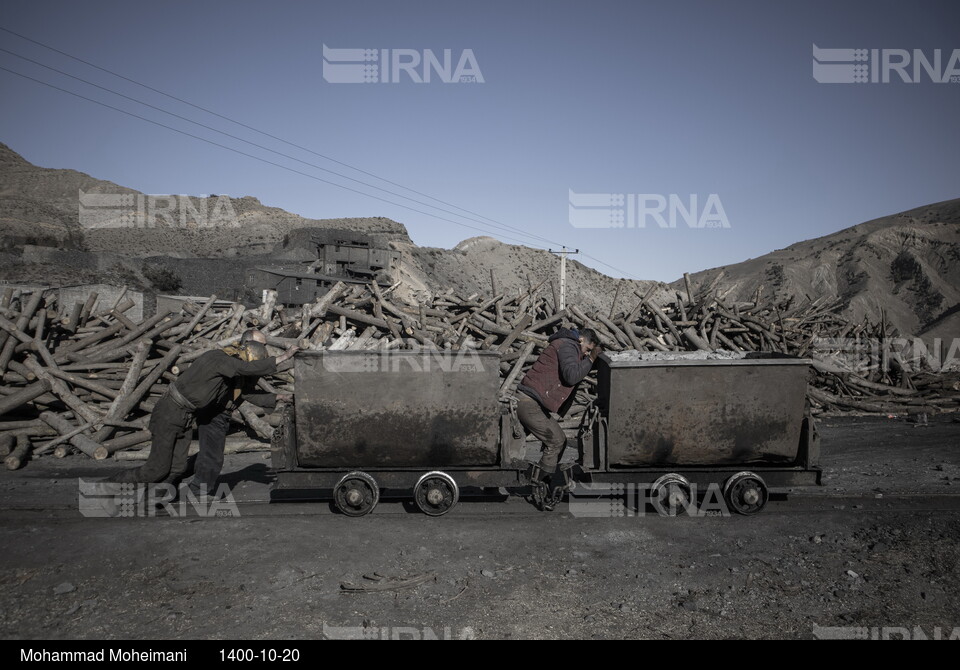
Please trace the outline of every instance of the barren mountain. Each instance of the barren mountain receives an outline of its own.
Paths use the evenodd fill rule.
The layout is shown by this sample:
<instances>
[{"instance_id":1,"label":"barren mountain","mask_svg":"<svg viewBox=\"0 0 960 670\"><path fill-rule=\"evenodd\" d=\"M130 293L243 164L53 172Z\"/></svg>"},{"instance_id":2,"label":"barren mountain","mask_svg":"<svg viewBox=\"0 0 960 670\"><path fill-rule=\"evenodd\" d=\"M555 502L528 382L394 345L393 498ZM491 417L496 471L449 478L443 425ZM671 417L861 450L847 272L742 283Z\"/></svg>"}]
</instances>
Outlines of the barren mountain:
<instances>
[{"instance_id":1,"label":"barren mountain","mask_svg":"<svg viewBox=\"0 0 960 670\"><path fill-rule=\"evenodd\" d=\"M39 244L74 248L81 244L83 238L78 221L78 190L127 194L136 192L107 181L102 181L73 170L55 170L34 166L4 144L0 143L0 249L9 250L25 244Z\"/></svg>"},{"instance_id":2,"label":"barren mountain","mask_svg":"<svg viewBox=\"0 0 960 670\"><path fill-rule=\"evenodd\" d=\"M419 275L422 281L436 288L453 287L463 296L473 293L492 294L491 271L496 283L497 292L511 294L545 282L543 288L544 294L550 296L559 291L559 257L547 251L503 243L493 238L481 236L464 240L451 250L411 246L405 249L398 242L393 245L404 252L404 257L410 259L409 265L420 270ZM566 302L590 310L602 310L605 314L611 311L613 300L617 297L616 310L629 309L638 303L633 291L644 291L648 286L657 282L614 279L569 258L567 265L567 283Z\"/></svg>"},{"instance_id":3,"label":"barren mountain","mask_svg":"<svg viewBox=\"0 0 960 670\"><path fill-rule=\"evenodd\" d=\"M225 196L185 197L148 196L137 191L72 170L43 168L32 164L5 145L0 145L0 249L10 250L28 244L118 253L141 257L164 255L213 258L256 255L271 252L275 245L296 229L308 227L329 227L378 234L394 239L409 239L403 225L382 217L314 220L261 204L255 197L229 198ZM128 195L127 202L96 200L103 196ZM80 209L85 209L86 217L81 222Z\"/></svg>"},{"instance_id":4,"label":"barren mountain","mask_svg":"<svg viewBox=\"0 0 960 670\"><path fill-rule=\"evenodd\" d=\"M166 264L183 276L182 292L206 295L215 289L225 298L232 293L210 285L212 277L224 277L223 259L236 259L237 267L308 262L310 233L326 231L356 231L377 246L389 246L401 252L400 278L405 281L401 294L411 300L452 287L464 294L491 294L491 269L499 291L512 292L545 282L542 289L548 296L558 289L559 258L547 252L503 243L484 237L468 239L452 250L421 248L411 242L404 225L384 217L310 220L277 208L264 206L255 197L182 197L175 201L150 196L73 170L36 167L8 147L0 143L0 251L8 251L6 268L0 271L0 279L60 284L98 280L150 286L143 269ZM619 281L571 260L568 264L568 301L589 309L609 309ZM624 281L621 292L623 302L635 301L631 293L653 282ZM196 262L185 265L188 259L211 259L211 272L195 272ZM98 196L129 195L121 207ZM70 250L70 253L50 253L54 249ZM227 280L236 285L236 275Z\"/></svg>"},{"instance_id":5,"label":"barren mountain","mask_svg":"<svg viewBox=\"0 0 960 670\"><path fill-rule=\"evenodd\" d=\"M694 285L708 285L720 278L716 286L722 290L729 290L731 299L750 299L761 286L764 294L786 298L792 296L803 300L823 297L841 302L840 312L857 321L867 315L878 320L882 307L885 319L904 335L919 334L928 328L939 337L960 337L960 199L955 199L868 221L827 236L796 243L784 249L736 264L716 268L690 275ZM684 285L681 279L672 285L678 289Z\"/></svg>"},{"instance_id":6,"label":"barren mountain","mask_svg":"<svg viewBox=\"0 0 960 670\"><path fill-rule=\"evenodd\" d=\"M0 275L0 279L58 284L95 280L149 285L144 268L168 265L183 272L182 292L206 295L217 289L224 298L232 295L211 284L211 277L236 289L245 266L308 263L312 231L353 230L380 247L388 246L401 252L401 295L412 300L453 287L462 295L490 295L493 289L510 294L542 283L546 296L559 290L559 258L550 252L502 243L490 237L469 238L450 250L415 246L402 224L383 217L312 220L261 203L255 197L189 197L175 203L153 201L139 192L76 171L36 167L0 143ZM882 306L886 320L905 335L925 332L937 337L960 336L960 198L862 223L825 237L804 241L755 259L693 274L694 288L715 284L734 299L751 299L758 288L779 298L839 300L843 314L857 320L867 315L877 320ZM616 311L636 305L635 291L645 292L651 282L613 279L571 259L568 263L567 303L609 312L616 296ZM98 195L128 195L130 206L98 208ZM172 207L170 216L158 215L152 208ZM202 259L210 259L210 271L196 270ZM81 196L88 205L81 221ZM682 279L672 286L682 290Z\"/></svg>"}]
</instances>

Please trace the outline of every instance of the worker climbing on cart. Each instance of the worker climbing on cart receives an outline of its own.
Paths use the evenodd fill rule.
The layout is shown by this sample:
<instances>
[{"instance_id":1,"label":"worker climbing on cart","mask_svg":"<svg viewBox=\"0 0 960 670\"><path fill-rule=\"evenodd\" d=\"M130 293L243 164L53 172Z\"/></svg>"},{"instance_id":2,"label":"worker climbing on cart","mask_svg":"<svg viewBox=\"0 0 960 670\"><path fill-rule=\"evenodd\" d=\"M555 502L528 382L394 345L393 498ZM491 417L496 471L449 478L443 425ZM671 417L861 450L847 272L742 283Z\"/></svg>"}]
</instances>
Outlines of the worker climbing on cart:
<instances>
[{"instance_id":1,"label":"worker climbing on cart","mask_svg":"<svg viewBox=\"0 0 960 670\"><path fill-rule=\"evenodd\" d=\"M261 396L273 395L244 393L244 381L275 373L278 365L293 357L299 348L294 346L278 357L268 357L266 347L254 333L244 334L239 346L209 351L198 357L176 381L172 382L151 413L149 428L152 434L152 443L149 458L142 467L126 470L110 477L107 481L125 483L176 483L186 472L194 419L206 424L244 399L259 400ZM219 461L222 466L222 453Z\"/></svg>"},{"instance_id":2,"label":"worker climbing on cart","mask_svg":"<svg viewBox=\"0 0 960 670\"><path fill-rule=\"evenodd\" d=\"M541 441L543 448L540 462L532 467L530 476L533 489L533 501L541 509L552 510L569 486L569 469L558 465L567 437L559 423L550 413L563 415L572 403L576 387L589 373L602 350L596 332L591 329L578 330L562 328L549 337L547 346L519 384L517 398L517 417L525 429Z\"/></svg>"}]
</instances>

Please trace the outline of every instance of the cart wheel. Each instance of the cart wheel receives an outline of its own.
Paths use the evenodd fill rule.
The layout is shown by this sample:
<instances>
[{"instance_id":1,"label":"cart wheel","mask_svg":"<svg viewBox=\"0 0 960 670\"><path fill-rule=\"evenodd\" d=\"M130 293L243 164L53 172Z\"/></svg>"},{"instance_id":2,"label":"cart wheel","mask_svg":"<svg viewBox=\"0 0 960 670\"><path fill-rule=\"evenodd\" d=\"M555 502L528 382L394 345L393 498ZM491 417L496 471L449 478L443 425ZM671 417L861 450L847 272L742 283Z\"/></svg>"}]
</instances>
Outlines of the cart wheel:
<instances>
[{"instance_id":1,"label":"cart wheel","mask_svg":"<svg viewBox=\"0 0 960 670\"><path fill-rule=\"evenodd\" d=\"M450 511L459 500L459 489L453 478L448 474L438 471L434 471L424 474L418 481L414 490L415 501L420 510L431 516L440 516Z\"/></svg>"},{"instance_id":2,"label":"cart wheel","mask_svg":"<svg viewBox=\"0 0 960 670\"><path fill-rule=\"evenodd\" d=\"M747 470L731 476L724 485L724 498L728 506L734 511L743 515L751 515L760 512L766 504L768 499L768 488L760 476Z\"/></svg>"},{"instance_id":3,"label":"cart wheel","mask_svg":"<svg viewBox=\"0 0 960 670\"><path fill-rule=\"evenodd\" d=\"M689 507L691 498L690 485L688 480L681 475L674 473L669 473L658 478L651 487L651 497L653 505L661 515L670 516L677 516Z\"/></svg>"},{"instance_id":4,"label":"cart wheel","mask_svg":"<svg viewBox=\"0 0 960 670\"><path fill-rule=\"evenodd\" d=\"M371 512L377 504L379 499L379 488L373 477L364 472L354 471L343 476L334 489L334 501L337 509L347 516L356 517L362 516Z\"/></svg>"}]
</instances>

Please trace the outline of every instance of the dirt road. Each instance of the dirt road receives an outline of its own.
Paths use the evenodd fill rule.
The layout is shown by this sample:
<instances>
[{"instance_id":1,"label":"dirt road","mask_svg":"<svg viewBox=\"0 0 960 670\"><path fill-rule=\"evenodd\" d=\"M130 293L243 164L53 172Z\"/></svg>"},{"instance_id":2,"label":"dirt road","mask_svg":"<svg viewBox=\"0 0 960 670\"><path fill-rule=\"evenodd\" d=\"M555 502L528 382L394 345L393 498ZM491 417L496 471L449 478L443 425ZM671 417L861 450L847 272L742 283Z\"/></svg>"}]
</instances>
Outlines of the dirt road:
<instances>
[{"instance_id":1,"label":"dirt road","mask_svg":"<svg viewBox=\"0 0 960 670\"><path fill-rule=\"evenodd\" d=\"M960 636L960 424L942 416L927 428L889 419L833 419L822 422L824 487L778 492L760 515L748 517L579 516L564 503L552 513L539 513L522 500L463 502L447 516L432 519L396 503L382 503L372 515L355 520L331 513L326 503L269 503L270 469L260 453L228 457L226 471L239 517L200 517L192 510L161 517L85 518L77 511L78 477L102 476L118 468L81 457L39 459L20 471L0 473L0 637L6 638L384 638L793 638L861 636ZM343 584L389 590L348 592ZM424 579L409 587L397 579Z\"/></svg>"}]
</instances>

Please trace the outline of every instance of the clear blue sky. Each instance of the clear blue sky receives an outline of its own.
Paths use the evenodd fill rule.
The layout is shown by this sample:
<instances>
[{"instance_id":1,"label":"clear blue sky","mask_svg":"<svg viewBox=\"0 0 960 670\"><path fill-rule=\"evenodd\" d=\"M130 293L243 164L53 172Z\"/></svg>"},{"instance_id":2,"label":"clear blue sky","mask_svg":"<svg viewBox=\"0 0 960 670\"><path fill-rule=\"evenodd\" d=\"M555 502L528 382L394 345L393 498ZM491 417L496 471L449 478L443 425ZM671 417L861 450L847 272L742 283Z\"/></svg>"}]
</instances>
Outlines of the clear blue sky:
<instances>
[{"instance_id":1,"label":"clear blue sky","mask_svg":"<svg viewBox=\"0 0 960 670\"><path fill-rule=\"evenodd\" d=\"M495 236L521 239L534 246L565 244L588 252L585 263L613 275L672 281L685 272L733 263L884 215L960 196L960 83L819 84L812 77L812 47L942 50L944 61L960 46L960 3L954 2L515 2L58 2L4 0L0 26L328 156L518 229ZM167 130L0 71L0 140L40 166L76 169L147 193L256 195L262 202L309 217L386 216L403 222L417 244L448 247L480 232L344 190ZM580 193L631 193L719 195L730 228L622 229L579 229L569 225L568 191ZM485 83L330 84L322 79L322 47L452 51L455 60L464 49L472 49ZM1 31L1 47L312 163L394 190L383 183L100 72ZM124 100L0 51L0 65L240 150L468 225L483 226L378 192Z\"/></svg>"}]
</instances>

